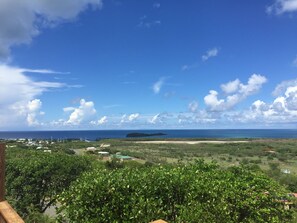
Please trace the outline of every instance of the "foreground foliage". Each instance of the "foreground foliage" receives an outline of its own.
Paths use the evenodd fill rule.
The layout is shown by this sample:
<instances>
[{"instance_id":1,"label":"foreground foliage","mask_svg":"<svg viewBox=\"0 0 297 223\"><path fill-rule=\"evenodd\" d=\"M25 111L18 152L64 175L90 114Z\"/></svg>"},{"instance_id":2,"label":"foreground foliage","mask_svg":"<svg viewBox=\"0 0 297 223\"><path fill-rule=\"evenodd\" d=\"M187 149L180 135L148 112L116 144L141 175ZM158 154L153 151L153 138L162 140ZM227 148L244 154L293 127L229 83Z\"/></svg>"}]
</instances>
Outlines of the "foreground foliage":
<instances>
[{"instance_id":1,"label":"foreground foliage","mask_svg":"<svg viewBox=\"0 0 297 223\"><path fill-rule=\"evenodd\" d=\"M9 201L21 216L26 217L31 213L32 208L38 213L42 213L50 206L55 204L56 200L56 196L69 187L70 183L78 178L81 174L83 172L90 169L90 160L84 157L74 156L70 156L63 153L59 153L51 154L37 151L25 150L8 150L6 165L6 181L7 197Z\"/></svg>"},{"instance_id":2,"label":"foreground foliage","mask_svg":"<svg viewBox=\"0 0 297 223\"><path fill-rule=\"evenodd\" d=\"M66 220L73 223L80 222L148 222L152 220L161 218L170 222L218 222L222 223L243 222L288 222L292 215L291 211L285 211L279 198L287 193L274 181L259 173L252 172L240 167L236 167L224 170L213 164L207 164L199 160L195 164L175 166L160 166L147 168L119 169L111 171L99 169L85 174L71 186L69 190L65 191L58 199L61 204L60 213L60 221Z\"/></svg>"}]
</instances>

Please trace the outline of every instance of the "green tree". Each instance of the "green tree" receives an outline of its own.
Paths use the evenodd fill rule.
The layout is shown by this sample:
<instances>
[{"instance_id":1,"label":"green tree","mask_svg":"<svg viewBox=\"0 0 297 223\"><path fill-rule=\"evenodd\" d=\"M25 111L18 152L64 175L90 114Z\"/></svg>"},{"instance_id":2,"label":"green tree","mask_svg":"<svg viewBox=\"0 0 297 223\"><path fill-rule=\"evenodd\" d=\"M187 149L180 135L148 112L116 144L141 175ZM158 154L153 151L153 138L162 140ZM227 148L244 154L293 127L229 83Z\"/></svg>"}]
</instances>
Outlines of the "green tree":
<instances>
[{"instance_id":1,"label":"green tree","mask_svg":"<svg viewBox=\"0 0 297 223\"><path fill-rule=\"evenodd\" d=\"M50 154L37 151L21 150L15 150L10 152L15 156L11 155L9 150L8 152L6 164L6 181L7 197L9 201L13 206L23 217L27 215L31 207L42 213L50 206L55 204L56 200L56 196L69 186L72 181L76 180L81 173L90 169L91 162L87 157L71 156L61 153Z\"/></svg>"},{"instance_id":2,"label":"green tree","mask_svg":"<svg viewBox=\"0 0 297 223\"><path fill-rule=\"evenodd\" d=\"M152 220L161 218L170 222L218 222L222 223L249 222L288 222L292 215L291 211L285 211L281 203L277 202L278 198L286 194L285 190L274 181L259 172L253 172L240 167L232 168L225 170L220 168L215 164L207 164L202 161L198 161L194 164L173 166L156 166L149 168L127 168L112 170L95 170L85 174L70 187L68 191L63 192L59 197L60 206L60 219L66 219L70 222L95 222L148 222Z\"/></svg>"}]
</instances>

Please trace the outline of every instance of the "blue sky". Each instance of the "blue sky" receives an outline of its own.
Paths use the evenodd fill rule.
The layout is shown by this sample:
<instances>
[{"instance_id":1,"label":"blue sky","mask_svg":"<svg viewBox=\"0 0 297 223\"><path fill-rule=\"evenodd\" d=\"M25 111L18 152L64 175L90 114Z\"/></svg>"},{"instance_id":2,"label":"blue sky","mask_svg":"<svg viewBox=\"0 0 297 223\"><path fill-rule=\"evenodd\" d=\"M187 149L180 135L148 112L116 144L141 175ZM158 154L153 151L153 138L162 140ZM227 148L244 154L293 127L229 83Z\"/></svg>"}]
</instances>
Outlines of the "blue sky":
<instances>
[{"instance_id":1,"label":"blue sky","mask_svg":"<svg viewBox=\"0 0 297 223\"><path fill-rule=\"evenodd\" d=\"M48 0L40 1L0 0L0 130L112 129L194 129L217 128L296 128L297 118L297 0L221 0L191 0L187 1L151 0L140 1L134 0Z\"/></svg>"}]
</instances>

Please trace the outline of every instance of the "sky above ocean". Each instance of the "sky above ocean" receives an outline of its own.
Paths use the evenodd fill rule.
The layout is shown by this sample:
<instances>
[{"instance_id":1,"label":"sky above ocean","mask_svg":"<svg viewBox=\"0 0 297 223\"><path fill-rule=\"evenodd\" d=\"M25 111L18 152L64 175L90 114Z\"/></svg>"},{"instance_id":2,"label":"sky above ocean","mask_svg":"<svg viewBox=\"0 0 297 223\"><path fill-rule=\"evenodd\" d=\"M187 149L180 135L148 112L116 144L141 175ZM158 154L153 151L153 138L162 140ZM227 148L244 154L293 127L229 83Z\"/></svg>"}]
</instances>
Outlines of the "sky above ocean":
<instances>
[{"instance_id":1,"label":"sky above ocean","mask_svg":"<svg viewBox=\"0 0 297 223\"><path fill-rule=\"evenodd\" d=\"M226 128L297 128L297 0L191 0L185 1L153 0L128 0L46 0L40 1L0 0L0 130L58 130L91 129L193 129Z\"/></svg>"}]
</instances>

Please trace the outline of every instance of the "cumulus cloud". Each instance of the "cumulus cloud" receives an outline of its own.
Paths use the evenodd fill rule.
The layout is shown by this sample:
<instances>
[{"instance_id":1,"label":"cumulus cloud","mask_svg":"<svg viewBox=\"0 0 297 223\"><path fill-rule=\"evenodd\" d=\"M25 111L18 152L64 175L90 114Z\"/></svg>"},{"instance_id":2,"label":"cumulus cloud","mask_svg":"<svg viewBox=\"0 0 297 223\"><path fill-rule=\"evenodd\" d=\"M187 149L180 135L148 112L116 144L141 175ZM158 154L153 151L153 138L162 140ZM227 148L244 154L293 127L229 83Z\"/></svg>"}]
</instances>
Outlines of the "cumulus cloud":
<instances>
[{"instance_id":1,"label":"cumulus cloud","mask_svg":"<svg viewBox=\"0 0 297 223\"><path fill-rule=\"evenodd\" d=\"M276 86L273 101L271 102L266 102L262 100L255 100L248 109L240 110L233 110L234 105L242 100L249 95L258 91L266 80L262 75L262 77L258 76L256 77L252 75L247 84L243 84L240 82L236 91L231 93L224 98L219 98L219 92L212 90L205 98L205 100L208 104L208 109L204 110L198 110L194 113L181 113L178 117L178 121L181 126L197 126L198 123L200 127L204 125L210 126L220 126L225 125L237 127L244 126L258 128L268 127L277 128L289 128L296 127L297 119L297 81L293 80L285 81ZM209 112L209 110L214 111L220 111L218 112ZM231 95L232 101L230 98Z\"/></svg>"},{"instance_id":2,"label":"cumulus cloud","mask_svg":"<svg viewBox=\"0 0 297 223\"><path fill-rule=\"evenodd\" d=\"M254 102L251 107L252 110L257 112L261 111L265 111L269 110L269 106L264 102L260 100L258 100Z\"/></svg>"},{"instance_id":3,"label":"cumulus cloud","mask_svg":"<svg viewBox=\"0 0 297 223\"><path fill-rule=\"evenodd\" d=\"M40 115L44 114L44 113L40 111L41 107L42 107L42 103L40 99L35 99L33 100L28 102L27 106L28 110L27 118L27 122L29 126L35 126L39 125L39 121L37 120L37 116Z\"/></svg>"},{"instance_id":4,"label":"cumulus cloud","mask_svg":"<svg viewBox=\"0 0 297 223\"><path fill-rule=\"evenodd\" d=\"M285 98L285 103L284 103L287 108L287 109L293 111L291 110L297 111L297 85L295 86L288 87L285 93L285 95L284 100Z\"/></svg>"},{"instance_id":5,"label":"cumulus cloud","mask_svg":"<svg viewBox=\"0 0 297 223\"><path fill-rule=\"evenodd\" d=\"M108 121L108 120L107 116L104 116L99 119L100 120L94 121L89 122L93 125L102 125L107 123Z\"/></svg>"},{"instance_id":6,"label":"cumulus cloud","mask_svg":"<svg viewBox=\"0 0 297 223\"><path fill-rule=\"evenodd\" d=\"M224 110L223 106L222 106L225 102L225 100L221 99L219 101L218 96L218 92L214 90L210 90L208 95L205 96L204 99L205 104L209 107L210 107L211 110L220 110L220 109Z\"/></svg>"},{"instance_id":7,"label":"cumulus cloud","mask_svg":"<svg viewBox=\"0 0 297 223\"><path fill-rule=\"evenodd\" d=\"M104 124L108 122L107 117L108 116L104 116L98 120L98 124L100 125Z\"/></svg>"},{"instance_id":8,"label":"cumulus cloud","mask_svg":"<svg viewBox=\"0 0 297 223\"><path fill-rule=\"evenodd\" d=\"M222 83L221 88L226 94L230 94L233 93L237 91L240 85L240 82L237 78L236 80L228 82L229 83L223 84Z\"/></svg>"},{"instance_id":9,"label":"cumulus cloud","mask_svg":"<svg viewBox=\"0 0 297 223\"><path fill-rule=\"evenodd\" d=\"M123 115L121 119L121 123L127 123L132 122L139 118L140 116L140 114L138 113L134 113L129 115L125 114Z\"/></svg>"},{"instance_id":10,"label":"cumulus cloud","mask_svg":"<svg viewBox=\"0 0 297 223\"><path fill-rule=\"evenodd\" d=\"M221 87L224 92L224 93L228 94L226 98L222 99L219 99L219 94L217 91L213 90L210 91L209 94L204 97L204 101L207 107L212 111L223 111L231 109L240 102L245 99L249 96L254 94L258 92L261 88L263 84L267 81L266 77L265 77L261 75L253 74L249 79L247 84L243 84L238 80L237 79L226 84L222 84Z\"/></svg>"},{"instance_id":11,"label":"cumulus cloud","mask_svg":"<svg viewBox=\"0 0 297 223\"><path fill-rule=\"evenodd\" d=\"M67 122L66 123L66 124L71 125L77 125L82 124L91 120L91 118L93 118L96 113L96 109L94 107L94 103L91 101L86 101L85 99L81 99L80 102L80 106L74 109L72 113L71 113ZM64 112L66 110L71 110L66 108L64 108Z\"/></svg>"},{"instance_id":12,"label":"cumulus cloud","mask_svg":"<svg viewBox=\"0 0 297 223\"><path fill-rule=\"evenodd\" d=\"M272 14L282 14L288 12L293 12L297 11L297 0L275 0L275 2L271 5L266 8L267 13Z\"/></svg>"},{"instance_id":13,"label":"cumulus cloud","mask_svg":"<svg viewBox=\"0 0 297 223\"><path fill-rule=\"evenodd\" d=\"M275 96L278 96L284 94L286 92L287 88L296 86L297 84L297 79L292 79L294 80L288 80L284 81L277 85L273 92L274 97Z\"/></svg>"},{"instance_id":14,"label":"cumulus cloud","mask_svg":"<svg viewBox=\"0 0 297 223\"><path fill-rule=\"evenodd\" d=\"M282 126L295 127L294 125L297 121L297 82L290 80L292 81L285 81L280 84L276 87L276 91L275 98L270 104L260 100L256 100L251 106L249 110L244 111L240 112L236 115L230 116L229 119L235 122L250 123L282 127Z\"/></svg>"},{"instance_id":15,"label":"cumulus cloud","mask_svg":"<svg viewBox=\"0 0 297 223\"><path fill-rule=\"evenodd\" d=\"M213 48L209 50L203 55L202 56L202 61L207 61L209 58L214 57L218 55L219 49L217 48Z\"/></svg>"},{"instance_id":16,"label":"cumulus cloud","mask_svg":"<svg viewBox=\"0 0 297 223\"><path fill-rule=\"evenodd\" d=\"M154 83L152 88L154 93L157 94L159 93L161 89L164 84L164 80L165 82L164 78L159 79L157 82Z\"/></svg>"},{"instance_id":17,"label":"cumulus cloud","mask_svg":"<svg viewBox=\"0 0 297 223\"><path fill-rule=\"evenodd\" d=\"M132 114L128 116L128 120L129 122L133 121L139 117L139 113L134 113L136 114Z\"/></svg>"},{"instance_id":18,"label":"cumulus cloud","mask_svg":"<svg viewBox=\"0 0 297 223\"><path fill-rule=\"evenodd\" d=\"M56 0L32 0L28 1L18 0L0 0L0 58L7 59L10 54L11 47L20 44L27 44L31 42L32 38L40 34L42 28L47 27L51 27L62 21L67 21L75 18L84 10L89 6L98 7L102 6L102 0L62 0L64 1Z\"/></svg>"},{"instance_id":19,"label":"cumulus cloud","mask_svg":"<svg viewBox=\"0 0 297 223\"><path fill-rule=\"evenodd\" d=\"M41 101L36 98L46 92L54 89L66 87L67 85L63 83L58 82L36 81L31 78L25 74L24 69L19 68L6 65L0 64L0 108L1 106L0 115L0 128L16 123L20 126L25 124L34 123L37 112L28 119L28 114L33 111L34 105L41 105ZM32 120L26 123L25 120Z\"/></svg>"}]
</instances>

